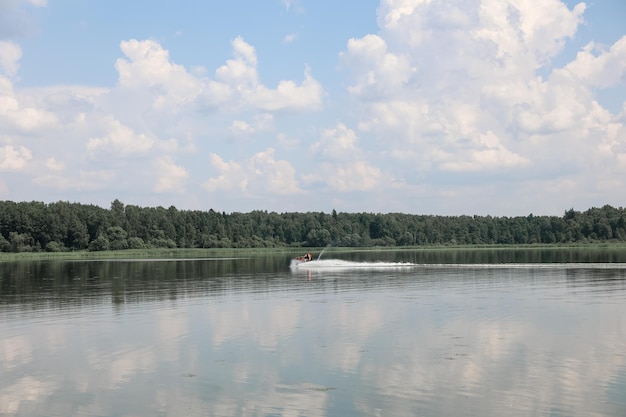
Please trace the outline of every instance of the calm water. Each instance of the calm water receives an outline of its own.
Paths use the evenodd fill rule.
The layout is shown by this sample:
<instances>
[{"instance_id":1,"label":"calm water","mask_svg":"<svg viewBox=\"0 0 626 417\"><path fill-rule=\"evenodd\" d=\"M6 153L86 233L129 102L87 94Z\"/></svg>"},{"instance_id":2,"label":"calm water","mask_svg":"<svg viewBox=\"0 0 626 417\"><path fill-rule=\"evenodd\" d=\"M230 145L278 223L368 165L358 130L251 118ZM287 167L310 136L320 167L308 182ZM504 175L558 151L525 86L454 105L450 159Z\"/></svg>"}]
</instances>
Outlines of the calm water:
<instances>
[{"instance_id":1,"label":"calm water","mask_svg":"<svg viewBox=\"0 0 626 417\"><path fill-rule=\"evenodd\" d=\"M409 252L344 254L336 256L354 263L355 268L290 271L289 257L139 261L49 261L0 263L0 416L543 416L626 416L626 254L618 251L509 253L485 251L482 255L468 253L418 254ZM394 267L393 262L416 262L413 267Z\"/></svg>"}]
</instances>

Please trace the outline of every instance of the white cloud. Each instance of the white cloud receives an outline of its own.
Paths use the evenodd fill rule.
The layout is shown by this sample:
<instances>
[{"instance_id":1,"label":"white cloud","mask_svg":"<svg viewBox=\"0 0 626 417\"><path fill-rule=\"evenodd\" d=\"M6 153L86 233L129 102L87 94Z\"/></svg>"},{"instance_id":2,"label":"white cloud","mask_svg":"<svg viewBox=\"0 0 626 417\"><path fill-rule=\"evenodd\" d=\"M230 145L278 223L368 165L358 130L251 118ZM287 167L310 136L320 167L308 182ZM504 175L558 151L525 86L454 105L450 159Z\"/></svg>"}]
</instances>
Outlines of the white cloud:
<instances>
[{"instance_id":1,"label":"white cloud","mask_svg":"<svg viewBox=\"0 0 626 417\"><path fill-rule=\"evenodd\" d=\"M120 43L120 47L127 59L121 58L117 60L115 66L119 74L119 84L122 89L143 90L143 94L149 94L152 101L152 107L157 110L175 110L194 100L203 90L203 82L191 74L182 66L171 62L168 51L162 48L160 44L152 40L139 41L132 39Z\"/></svg>"},{"instance_id":2,"label":"white cloud","mask_svg":"<svg viewBox=\"0 0 626 417\"><path fill-rule=\"evenodd\" d=\"M225 191L240 192L249 195L261 195L266 194L283 195L296 194L301 192L295 177L295 169L290 163L284 160L277 160L273 157L275 152L273 148L257 153L241 163L230 161L226 162L219 155L212 153L210 157L210 163L219 174L217 177L212 177L202 185L208 192Z\"/></svg>"},{"instance_id":3,"label":"white cloud","mask_svg":"<svg viewBox=\"0 0 626 417\"><path fill-rule=\"evenodd\" d=\"M29 162L32 158L32 152L24 146L15 147L11 145L0 147L0 171L22 171L27 167Z\"/></svg>"},{"instance_id":4,"label":"white cloud","mask_svg":"<svg viewBox=\"0 0 626 417\"><path fill-rule=\"evenodd\" d=\"M231 124L230 130L233 135L238 136L247 136L255 134L255 133L271 129L273 125L274 117L271 113L262 113L254 116L252 121L249 123L243 120L234 120Z\"/></svg>"},{"instance_id":5,"label":"white cloud","mask_svg":"<svg viewBox=\"0 0 626 417\"><path fill-rule=\"evenodd\" d=\"M4 131L32 132L42 129L48 129L57 123L57 118L53 113L31 105L23 98L16 95L11 81L7 78L0 75L0 120Z\"/></svg>"},{"instance_id":6,"label":"white cloud","mask_svg":"<svg viewBox=\"0 0 626 417\"><path fill-rule=\"evenodd\" d=\"M267 111L290 110L319 110L322 106L322 100L324 93L321 84L311 76L310 70L307 68L304 73L305 78L301 84L297 85L294 81L288 80L281 80L275 90L261 85L256 86L256 89L246 98L249 103L258 108Z\"/></svg>"},{"instance_id":7,"label":"white cloud","mask_svg":"<svg viewBox=\"0 0 626 417\"><path fill-rule=\"evenodd\" d=\"M189 175L188 171L183 167L175 164L171 158L167 157L162 157L156 161L156 167L155 169L157 177L157 181L153 191L160 193L165 192L170 192L185 193L184 184Z\"/></svg>"},{"instance_id":8,"label":"white cloud","mask_svg":"<svg viewBox=\"0 0 626 417\"><path fill-rule=\"evenodd\" d=\"M231 125L231 131L235 136L248 135L253 133L257 131L256 130L253 126L246 122L242 120L234 120Z\"/></svg>"},{"instance_id":9,"label":"white cloud","mask_svg":"<svg viewBox=\"0 0 626 417\"><path fill-rule=\"evenodd\" d=\"M300 4L300 0L282 0L283 4L284 4L287 11L289 11L295 7L295 8L299 10L301 9Z\"/></svg>"},{"instance_id":10,"label":"white cloud","mask_svg":"<svg viewBox=\"0 0 626 417\"><path fill-rule=\"evenodd\" d=\"M0 39L4 38L9 39L34 33L37 31L34 17L30 10L33 8L41 8L47 6L47 0L4 0L0 2Z\"/></svg>"},{"instance_id":11,"label":"white cloud","mask_svg":"<svg viewBox=\"0 0 626 417\"><path fill-rule=\"evenodd\" d=\"M161 45L152 40L147 40L139 41L135 39L120 42L120 48L127 59L120 58L117 60L115 66L118 72L120 85L127 87L166 85L172 82L177 82L179 78L189 79L183 66L171 64L169 57L169 52L161 47Z\"/></svg>"},{"instance_id":12,"label":"white cloud","mask_svg":"<svg viewBox=\"0 0 626 417\"><path fill-rule=\"evenodd\" d=\"M575 81L591 87L605 88L613 86L626 81L626 35L620 39L607 50L599 47L593 43L586 45L584 49L579 52L575 60L566 65L562 70L554 71L558 74L564 77L572 77Z\"/></svg>"},{"instance_id":13,"label":"white cloud","mask_svg":"<svg viewBox=\"0 0 626 417\"><path fill-rule=\"evenodd\" d=\"M327 129L322 132L321 139L310 147L312 152L322 154L325 158L334 159L339 159L354 158L355 154L360 151L357 147L357 135L353 130L348 128L342 123L338 123L335 128Z\"/></svg>"},{"instance_id":14,"label":"white cloud","mask_svg":"<svg viewBox=\"0 0 626 417\"><path fill-rule=\"evenodd\" d=\"M372 189L381 185L381 181L383 177L381 170L377 167L372 165L365 161L355 161L340 165L334 165L324 164L322 168L326 171L326 181L330 188L334 190L343 192L364 191Z\"/></svg>"},{"instance_id":15,"label":"white cloud","mask_svg":"<svg viewBox=\"0 0 626 417\"><path fill-rule=\"evenodd\" d=\"M229 60L216 71L216 79L229 86L231 91L240 99L242 105L246 105L266 111L289 110L316 110L322 107L323 90L319 82L312 77L310 69L306 67L303 82L299 85L290 80L281 80L275 89L269 88L260 83L257 68L257 57L255 48L244 41L240 36L231 41L235 58Z\"/></svg>"},{"instance_id":16,"label":"white cloud","mask_svg":"<svg viewBox=\"0 0 626 417\"><path fill-rule=\"evenodd\" d=\"M289 44L293 43L298 37L298 34L296 33L291 33L284 36L283 41L284 43Z\"/></svg>"},{"instance_id":17,"label":"white cloud","mask_svg":"<svg viewBox=\"0 0 626 417\"><path fill-rule=\"evenodd\" d=\"M301 144L301 140L294 136L289 135L283 132L279 132L276 136L277 143L284 149L292 150L299 148Z\"/></svg>"},{"instance_id":18,"label":"white cloud","mask_svg":"<svg viewBox=\"0 0 626 417\"><path fill-rule=\"evenodd\" d=\"M244 41L242 37L237 37L231 43L233 49L234 59L227 60L226 64L220 67L216 71L216 78L220 81L226 84L234 86L237 91L249 90L253 88L258 84L257 63L256 49Z\"/></svg>"},{"instance_id":19,"label":"white cloud","mask_svg":"<svg viewBox=\"0 0 626 417\"><path fill-rule=\"evenodd\" d=\"M441 169L453 171L478 171L492 169L529 165L529 160L514 153L503 147L498 137L493 132L489 131L485 134L479 134L478 145L482 147L473 149L461 159L456 155L452 160L444 161L441 165Z\"/></svg>"},{"instance_id":20,"label":"white cloud","mask_svg":"<svg viewBox=\"0 0 626 417\"><path fill-rule=\"evenodd\" d=\"M124 156L134 154L143 154L151 150L154 146L155 140L142 133L137 133L128 127L123 125L117 120L109 119L106 124L106 134L102 137L89 139L87 146L87 151L91 154L95 154L99 152L112 153L120 156Z\"/></svg>"},{"instance_id":21,"label":"white cloud","mask_svg":"<svg viewBox=\"0 0 626 417\"><path fill-rule=\"evenodd\" d=\"M51 189L62 191L92 191L103 190L113 186L119 191L119 182L114 181L119 178L115 171L111 170L85 170L79 169L76 175L70 175L64 176L56 174L46 174L37 176L33 178L33 183Z\"/></svg>"},{"instance_id":22,"label":"white cloud","mask_svg":"<svg viewBox=\"0 0 626 417\"><path fill-rule=\"evenodd\" d=\"M65 165L62 161L57 161L54 157L50 157L46 159L45 166L51 171L62 171L65 169Z\"/></svg>"},{"instance_id":23,"label":"white cloud","mask_svg":"<svg viewBox=\"0 0 626 417\"><path fill-rule=\"evenodd\" d=\"M453 4L423 0L383 0L378 11L379 33L349 40L340 58L344 68L350 71L356 82L346 89L361 107L359 129L379 140L384 151L381 156L415 178L433 170L464 172L540 169L562 167L556 175L567 175L574 163L578 170L584 170L582 159L600 159L597 145L604 141L611 115L595 101L593 88L614 85L623 79L626 66L626 38L595 55L593 44L584 49L573 62L561 69L554 69L545 80L537 71L549 68L550 62L563 48L566 41L574 36L582 20L586 5L582 2L570 10L559 0L550 0L540 3L491 0L463 1ZM553 163L557 151L561 156L559 163Z\"/></svg>"},{"instance_id":24,"label":"white cloud","mask_svg":"<svg viewBox=\"0 0 626 417\"><path fill-rule=\"evenodd\" d=\"M182 66L172 62L168 51L155 41L151 40L138 41L134 39L122 42L120 46L126 58L117 59L116 65L119 75L119 90L132 92L132 100L147 106L150 110L162 112L173 111L178 113L184 109L191 110L196 106L207 106L219 109L259 109L265 111L292 110L316 110L322 107L323 90L319 82L312 77L310 69L305 67L303 82L299 84L291 80L281 80L275 88L267 87L260 82L257 68L258 60L255 48L240 37L236 37L231 43L234 57L215 70L215 80L207 79L196 68L189 71Z\"/></svg>"},{"instance_id":25,"label":"white cloud","mask_svg":"<svg viewBox=\"0 0 626 417\"><path fill-rule=\"evenodd\" d=\"M416 69L412 68L406 56L388 52L387 44L380 36L371 34L359 39L349 39L347 46L347 52L340 55L346 66L356 69L356 84L347 88L350 93L367 98L383 96L391 96L397 94L409 80L411 75Z\"/></svg>"},{"instance_id":26,"label":"white cloud","mask_svg":"<svg viewBox=\"0 0 626 417\"><path fill-rule=\"evenodd\" d=\"M8 41L4 41L0 40L0 72L4 73L10 77L14 76L17 72L19 67L19 60L22 55L22 51L20 47L16 43Z\"/></svg>"},{"instance_id":27,"label":"white cloud","mask_svg":"<svg viewBox=\"0 0 626 417\"><path fill-rule=\"evenodd\" d=\"M313 155L319 156L320 162L316 164L317 168L315 172L304 177L308 183L322 182L329 188L336 191L348 192L369 190L381 185L383 174L380 168L368 162L364 152L358 147L358 138L355 132L339 122L334 128L324 130L319 141L314 143L310 148Z\"/></svg>"}]
</instances>

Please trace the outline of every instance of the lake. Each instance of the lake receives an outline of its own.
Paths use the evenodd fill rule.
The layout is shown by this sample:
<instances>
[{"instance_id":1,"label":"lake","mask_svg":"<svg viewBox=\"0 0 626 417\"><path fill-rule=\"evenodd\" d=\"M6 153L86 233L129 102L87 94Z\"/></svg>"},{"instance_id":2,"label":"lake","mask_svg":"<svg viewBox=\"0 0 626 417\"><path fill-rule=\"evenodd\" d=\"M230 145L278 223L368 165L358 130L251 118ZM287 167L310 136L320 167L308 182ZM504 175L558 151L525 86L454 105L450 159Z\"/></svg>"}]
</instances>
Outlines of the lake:
<instances>
[{"instance_id":1,"label":"lake","mask_svg":"<svg viewBox=\"0 0 626 417\"><path fill-rule=\"evenodd\" d=\"M360 251L324 253L325 268L290 269L290 255L190 259L0 262L0 416L527 416L626 416L626 254L623 249L533 250Z\"/></svg>"}]
</instances>

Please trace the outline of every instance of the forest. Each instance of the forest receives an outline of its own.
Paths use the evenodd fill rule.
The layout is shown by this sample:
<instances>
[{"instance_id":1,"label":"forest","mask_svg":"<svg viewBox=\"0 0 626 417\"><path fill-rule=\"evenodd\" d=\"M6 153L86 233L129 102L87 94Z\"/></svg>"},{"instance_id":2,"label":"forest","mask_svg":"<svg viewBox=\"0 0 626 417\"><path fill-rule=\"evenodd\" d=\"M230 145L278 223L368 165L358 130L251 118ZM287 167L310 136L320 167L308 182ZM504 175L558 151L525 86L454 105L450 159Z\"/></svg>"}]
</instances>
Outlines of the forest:
<instances>
[{"instance_id":1,"label":"forest","mask_svg":"<svg viewBox=\"0 0 626 417\"><path fill-rule=\"evenodd\" d=\"M245 248L268 247L324 247L328 245L341 247L526 244L563 244L626 241L626 210L608 205L583 211L566 210L562 216L519 216L515 217L422 215L395 213L362 213L284 212L253 211L248 213L187 210L179 210L172 205L168 208L127 205L116 199L108 209L93 205L60 201L52 203L0 201L0 252L31 252L94 251L163 248Z\"/></svg>"}]
</instances>

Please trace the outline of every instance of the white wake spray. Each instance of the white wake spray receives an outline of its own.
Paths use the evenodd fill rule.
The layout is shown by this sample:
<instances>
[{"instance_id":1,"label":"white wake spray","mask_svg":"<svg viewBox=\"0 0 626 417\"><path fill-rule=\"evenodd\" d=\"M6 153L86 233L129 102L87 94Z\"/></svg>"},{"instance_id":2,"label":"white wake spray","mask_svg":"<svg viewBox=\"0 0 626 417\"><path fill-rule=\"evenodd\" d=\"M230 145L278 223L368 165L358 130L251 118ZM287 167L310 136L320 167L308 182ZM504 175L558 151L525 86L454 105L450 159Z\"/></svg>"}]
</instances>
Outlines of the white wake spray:
<instances>
[{"instance_id":1,"label":"white wake spray","mask_svg":"<svg viewBox=\"0 0 626 417\"><path fill-rule=\"evenodd\" d=\"M358 270L379 270L400 269L411 268L417 266L417 264L401 262L358 262L335 259L327 259L323 260L319 259L307 262L299 262L295 260L291 260L290 268L300 270Z\"/></svg>"}]
</instances>

